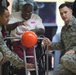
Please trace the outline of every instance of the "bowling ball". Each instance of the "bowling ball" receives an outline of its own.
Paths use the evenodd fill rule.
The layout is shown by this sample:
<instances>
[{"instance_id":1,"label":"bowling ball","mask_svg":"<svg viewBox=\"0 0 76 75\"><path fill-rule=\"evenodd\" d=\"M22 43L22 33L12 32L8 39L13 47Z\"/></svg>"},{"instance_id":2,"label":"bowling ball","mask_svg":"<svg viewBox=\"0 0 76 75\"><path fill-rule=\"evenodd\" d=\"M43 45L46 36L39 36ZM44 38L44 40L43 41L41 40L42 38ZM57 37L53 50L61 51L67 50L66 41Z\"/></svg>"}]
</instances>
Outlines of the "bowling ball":
<instances>
[{"instance_id":1,"label":"bowling ball","mask_svg":"<svg viewBox=\"0 0 76 75\"><path fill-rule=\"evenodd\" d=\"M23 33L21 39L21 43L22 41L23 46L28 47L32 47L37 43L38 39L36 34L32 31L27 31Z\"/></svg>"}]
</instances>

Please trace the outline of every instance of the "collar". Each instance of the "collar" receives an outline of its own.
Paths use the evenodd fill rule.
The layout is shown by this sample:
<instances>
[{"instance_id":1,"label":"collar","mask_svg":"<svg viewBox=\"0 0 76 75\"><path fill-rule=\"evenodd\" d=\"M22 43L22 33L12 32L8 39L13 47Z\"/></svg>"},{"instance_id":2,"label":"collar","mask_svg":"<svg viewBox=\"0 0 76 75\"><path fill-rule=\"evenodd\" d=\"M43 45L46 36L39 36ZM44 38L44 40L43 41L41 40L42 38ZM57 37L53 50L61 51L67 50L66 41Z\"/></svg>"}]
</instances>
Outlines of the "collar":
<instances>
[{"instance_id":1,"label":"collar","mask_svg":"<svg viewBox=\"0 0 76 75\"><path fill-rule=\"evenodd\" d=\"M72 25L76 24L76 19L73 15L72 17L68 25L68 26L72 26Z\"/></svg>"},{"instance_id":2,"label":"collar","mask_svg":"<svg viewBox=\"0 0 76 75\"><path fill-rule=\"evenodd\" d=\"M76 24L76 19L73 15L69 23L68 24L67 26L66 24L63 26L67 28Z\"/></svg>"}]
</instances>

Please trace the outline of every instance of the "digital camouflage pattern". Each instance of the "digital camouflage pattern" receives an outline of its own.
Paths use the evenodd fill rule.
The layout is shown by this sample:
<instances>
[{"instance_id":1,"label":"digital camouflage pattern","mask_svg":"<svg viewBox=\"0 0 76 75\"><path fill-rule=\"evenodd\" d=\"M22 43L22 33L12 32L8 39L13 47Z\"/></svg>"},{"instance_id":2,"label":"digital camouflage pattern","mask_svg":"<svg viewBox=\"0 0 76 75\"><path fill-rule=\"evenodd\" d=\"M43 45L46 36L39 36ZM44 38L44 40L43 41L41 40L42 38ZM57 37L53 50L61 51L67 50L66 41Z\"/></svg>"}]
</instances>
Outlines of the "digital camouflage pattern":
<instances>
[{"instance_id":1,"label":"digital camouflage pattern","mask_svg":"<svg viewBox=\"0 0 76 75\"><path fill-rule=\"evenodd\" d=\"M3 59L0 61L0 64L3 64L4 62L9 61L12 62L14 66L16 66L18 68L24 67L24 61L21 59L15 54L13 52L11 52L11 50L6 46L6 43L4 41L1 35L1 33L0 33L0 52L2 52L0 53L0 58L2 58L3 57ZM3 53L1 54L1 53ZM3 54L3 55L2 55Z\"/></svg>"},{"instance_id":2,"label":"digital camouflage pattern","mask_svg":"<svg viewBox=\"0 0 76 75\"><path fill-rule=\"evenodd\" d=\"M51 46L53 50L57 50L58 49L58 50L61 50L61 59L60 60L61 60L60 65L58 67L57 71L54 73L54 75L74 75L73 73L75 73L75 75L76 75L76 54L73 54L73 55L64 55L68 50L73 50L76 51L76 18L73 15L71 21L69 22L69 25L64 25L61 32L61 39L60 42L57 43L52 43L52 45ZM63 66L65 66L63 67ZM65 69L65 68L67 68ZM72 72L74 72L72 73ZM69 61L68 61L69 60ZM69 62L70 62L70 63ZM62 65L61 65L62 64ZM67 69L67 70L66 70Z\"/></svg>"}]
</instances>

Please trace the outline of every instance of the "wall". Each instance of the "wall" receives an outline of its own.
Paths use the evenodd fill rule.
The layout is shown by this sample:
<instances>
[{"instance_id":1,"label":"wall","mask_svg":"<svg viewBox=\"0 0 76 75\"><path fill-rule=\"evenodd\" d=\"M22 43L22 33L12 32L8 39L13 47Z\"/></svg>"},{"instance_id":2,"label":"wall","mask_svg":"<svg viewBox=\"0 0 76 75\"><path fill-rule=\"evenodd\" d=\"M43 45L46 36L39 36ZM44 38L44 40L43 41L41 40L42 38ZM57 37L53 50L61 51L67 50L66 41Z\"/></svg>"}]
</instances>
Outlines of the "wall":
<instances>
[{"instance_id":1,"label":"wall","mask_svg":"<svg viewBox=\"0 0 76 75\"><path fill-rule=\"evenodd\" d=\"M12 6L12 0L8 0L10 4L10 6L8 8L11 14Z\"/></svg>"}]
</instances>

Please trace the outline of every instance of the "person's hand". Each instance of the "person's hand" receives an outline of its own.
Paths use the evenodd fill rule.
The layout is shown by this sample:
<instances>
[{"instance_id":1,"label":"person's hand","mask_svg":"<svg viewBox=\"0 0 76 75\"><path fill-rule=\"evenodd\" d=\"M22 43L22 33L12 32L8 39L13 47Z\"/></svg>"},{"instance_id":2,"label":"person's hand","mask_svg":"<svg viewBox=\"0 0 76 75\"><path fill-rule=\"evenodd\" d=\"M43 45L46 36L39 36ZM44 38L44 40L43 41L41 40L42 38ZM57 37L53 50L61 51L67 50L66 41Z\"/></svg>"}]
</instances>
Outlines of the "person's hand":
<instances>
[{"instance_id":1,"label":"person's hand","mask_svg":"<svg viewBox=\"0 0 76 75\"><path fill-rule=\"evenodd\" d=\"M42 41L45 49L48 45L48 50L51 50L51 45L52 43L49 38L44 37L43 41Z\"/></svg>"},{"instance_id":2,"label":"person's hand","mask_svg":"<svg viewBox=\"0 0 76 75\"><path fill-rule=\"evenodd\" d=\"M74 54L75 54L75 51L74 50L70 50L66 52L65 55Z\"/></svg>"},{"instance_id":3,"label":"person's hand","mask_svg":"<svg viewBox=\"0 0 76 75\"><path fill-rule=\"evenodd\" d=\"M16 22L17 26L23 25L27 26L28 25L24 22L26 21L19 21L21 22Z\"/></svg>"},{"instance_id":4,"label":"person's hand","mask_svg":"<svg viewBox=\"0 0 76 75\"><path fill-rule=\"evenodd\" d=\"M27 63L27 67L28 69L32 69L35 68L35 65L30 63Z\"/></svg>"},{"instance_id":5,"label":"person's hand","mask_svg":"<svg viewBox=\"0 0 76 75\"><path fill-rule=\"evenodd\" d=\"M43 42L45 44L49 46L51 46L52 43L49 38L44 37Z\"/></svg>"}]
</instances>

